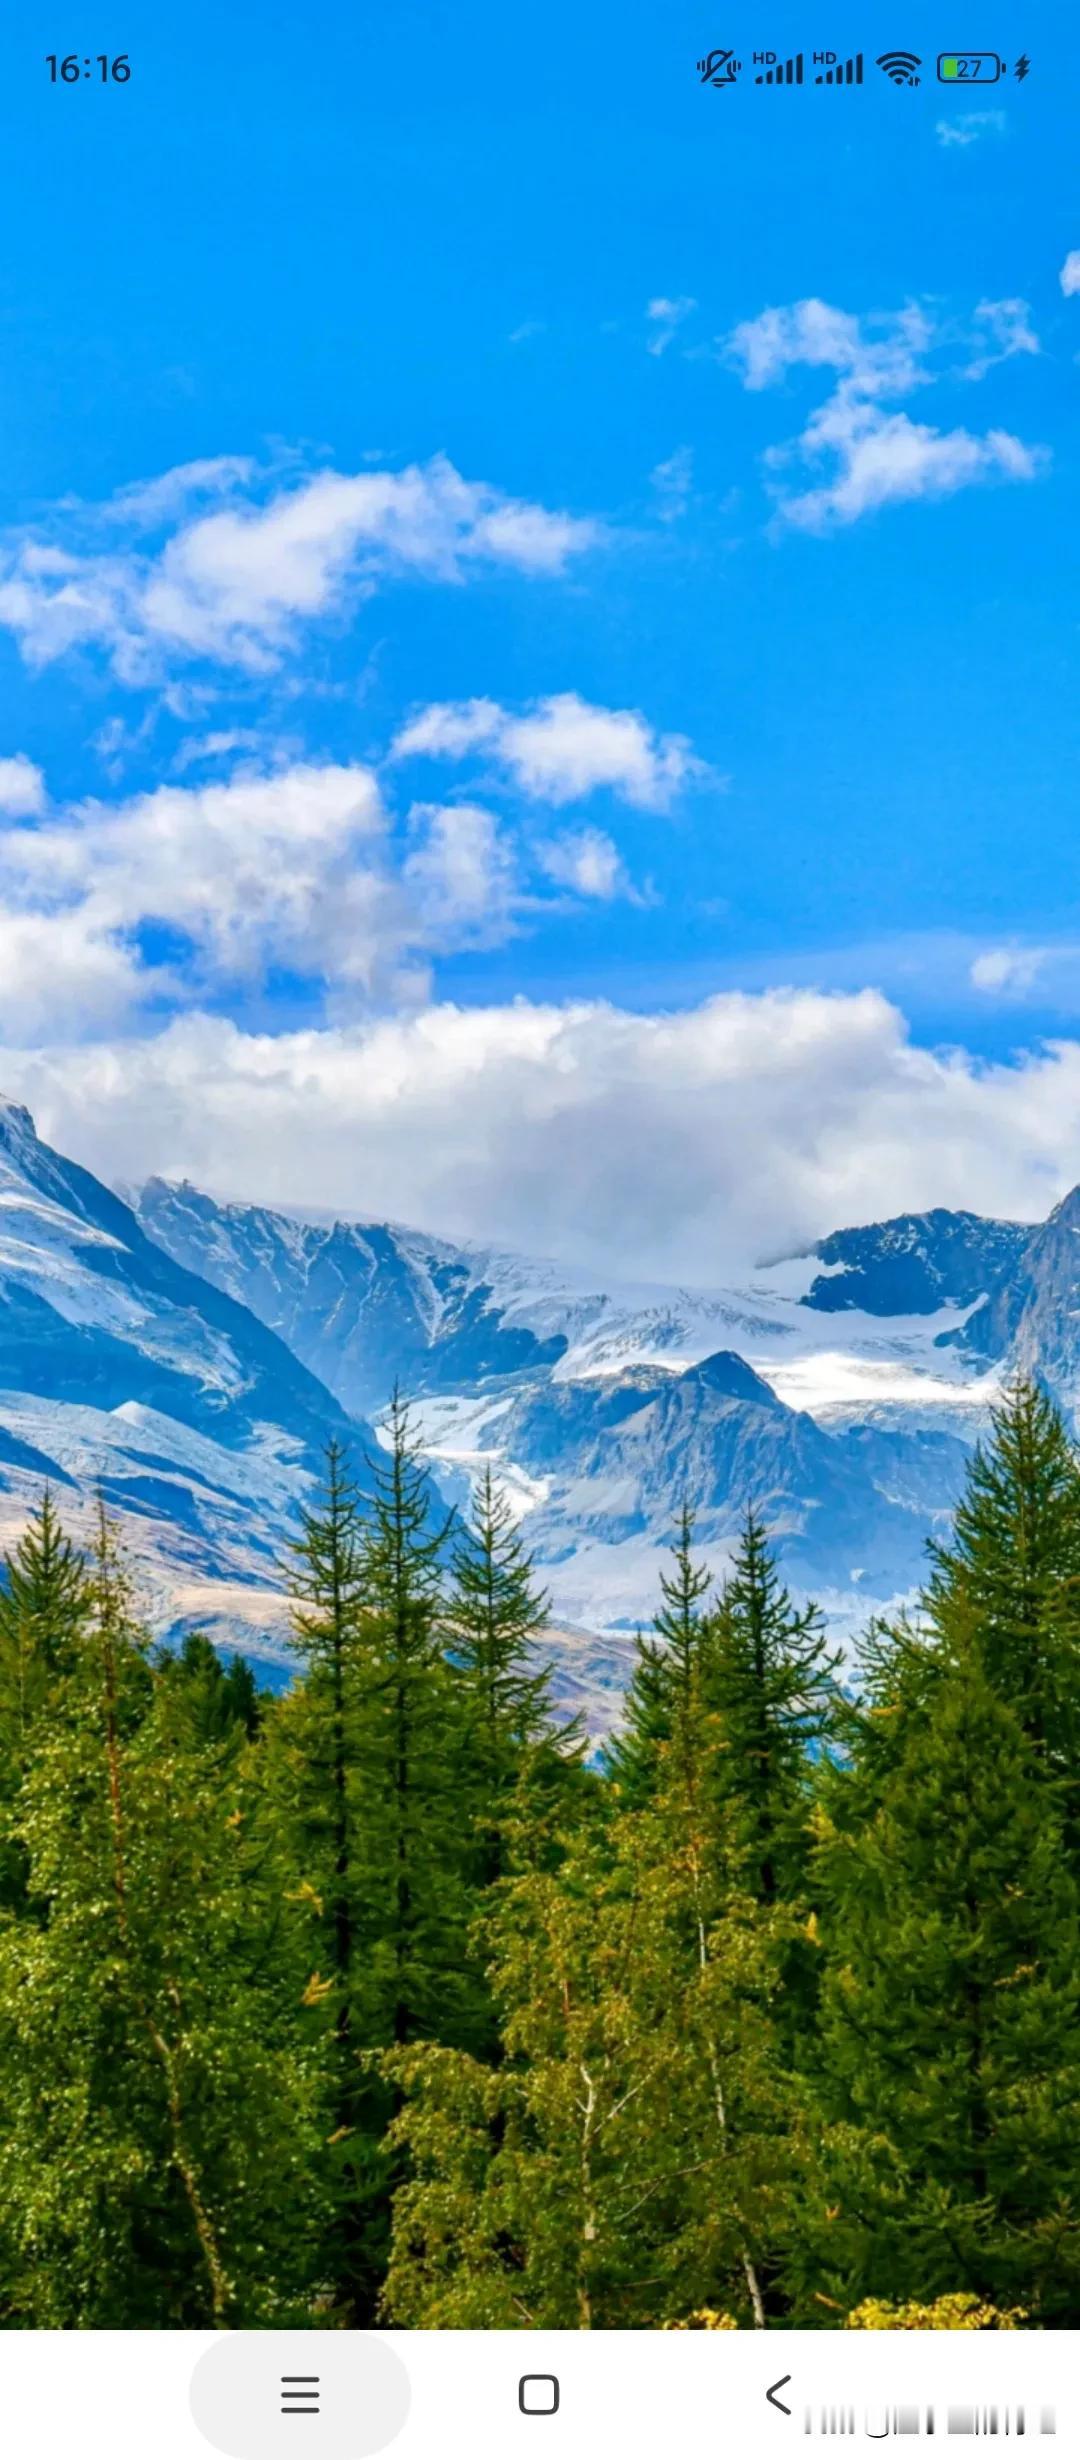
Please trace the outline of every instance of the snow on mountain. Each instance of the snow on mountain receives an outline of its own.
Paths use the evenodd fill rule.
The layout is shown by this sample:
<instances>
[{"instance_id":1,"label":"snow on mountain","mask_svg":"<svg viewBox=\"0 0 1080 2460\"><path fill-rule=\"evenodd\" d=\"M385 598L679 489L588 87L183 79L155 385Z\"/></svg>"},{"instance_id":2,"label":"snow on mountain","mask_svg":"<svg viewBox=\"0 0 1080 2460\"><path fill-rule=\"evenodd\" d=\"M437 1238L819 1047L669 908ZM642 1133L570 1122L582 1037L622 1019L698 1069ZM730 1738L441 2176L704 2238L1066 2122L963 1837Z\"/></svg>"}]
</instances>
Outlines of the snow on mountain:
<instances>
[{"instance_id":1,"label":"snow on mountain","mask_svg":"<svg viewBox=\"0 0 1080 2460\"><path fill-rule=\"evenodd\" d=\"M91 1176L42 1143L26 1110L0 1102L0 1537L11 1538L45 1475L62 1490L66 1519L81 1528L97 1491L118 1517L157 1627L199 1620L219 1638L253 1640L263 1656L279 1647L283 1623L279 1573L283 1548L328 1436L351 1431L341 1405L250 1310L184 1268L148 1239L128 1206Z\"/></svg>"},{"instance_id":2,"label":"snow on mountain","mask_svg":"<svg viewBox=\"0 0 1080 2460\"><path fill-rule=\"evenodd\" d=\"M925 1214L901 1216L887 1222L834 1232L818 1243L805 1263L816 1259L823 1268L810 1282L805 1299L806 1306L831 1313L854 1308L879 1317L932 1315L944 1307L969 1308L1014 1268L1030 1234L1030 1225L937 1208Z\"/></svg>"},{"instance_id":3,"label":"snow on mountain","mask_svg":"<svg viewBox=\"0 0 1080 2460\"><path fill-rule=\"evenodd\" d=\"M838 1623L849 1625L918 1581L927 1531L942 1526L961 1479L965 1452L997 1388L997 1371L956 1342L1006 1242L990 1224L982 1255L974 1217L936 1216L839 1235L809 1255L759 1270L744 1289L696 1290L589 1282L555 1265L479 1246L461 1247L393 1225L309 1222L154 1181L137 1198L141 1223L158 1242L263 1316L347 1406L381 1411L396 1377L416 1404L424 1444L445 1492L459 1501L488 1462L522 1517L561 1624L617 1634L649 1613L674 1518L685 1492L696 1502L700 1543L719 1569L727 1559L740 1514L752 1499L768 1519L794 1584L824 1592ZM821 1307L814 1293L847 1278L844 1308ZM906 1312L888 1314L889 1293L906 1302Z\"/></svg>"},{"instance_id":4,"label":"snow on mountain","mask_svg":"<svg viewBox=\"0 0 1080 2460\"><path fill-rule=\"evenodd\" d=\"M547 1339L528 1325L505 1320L472 1256L440 1240L384 1224L315 1224L249 1205L216 1203L186 1182L177 1186L153 1178L134 1200L142 1226L172 1257L248 1306L333 1390L346 1409L361 1413L383 1406L396 1380L408 1391L467 1387L491 1375L518 1373L552 1364L566 1344L560 1334Z\"/></svg>"},{"instance_id":5,"label":"snow on mountain","mask_svg":"<svg viewBox=\"0 0 1080 2460\"><path fill-rule=\"evenodd\" d=\"M1074 1188L1055 1208L1044 1225L1028 1230L1011 1270L1002 1272L981 1304L965 1322L958 1344L967 1356L981 1362L1002 1362L1043 1378L1075 1420L1080 1419L1080 1188Z\"/></svg>"}]
</instances>

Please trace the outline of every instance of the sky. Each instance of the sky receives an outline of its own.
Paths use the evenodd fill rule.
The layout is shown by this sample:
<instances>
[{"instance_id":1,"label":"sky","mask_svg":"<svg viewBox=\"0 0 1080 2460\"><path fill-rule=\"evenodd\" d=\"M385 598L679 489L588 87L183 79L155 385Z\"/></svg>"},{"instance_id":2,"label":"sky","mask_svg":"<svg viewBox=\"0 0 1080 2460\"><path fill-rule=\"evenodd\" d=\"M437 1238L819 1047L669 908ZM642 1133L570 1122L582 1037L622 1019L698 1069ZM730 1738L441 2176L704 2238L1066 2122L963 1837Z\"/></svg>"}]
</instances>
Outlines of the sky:
<instances>
[{"instance_id":1,"label":"sky","mask_svg":"<svg viewBox=\"0 0 1080 2460\"><path fill-rule=\"evenodd\" d=\"M299 12L133 0L74 85L49 78L55 28L18 3L3 29L0 458L0 1087L32 1106L44 1133L112 1181L187 1174L221 1194L401 1221L555 1256L604 1275L713 1282L848 1223L939 1203L1037 1218L1080 1177L1080 902L1076 854L1080 223L1074 171L1080 40L1061 10L989 23L1008 73L958 97L933 72L958 28L924 5L875 32L871 7L719 13L699 0L510 13L488 0ZM757 88L752 51L805 48L802 91ZM865 55L862 89L816 89L811 50ZM922 56L919 86L896 87L874 64L887 35ZM703 84L694 64L725 44L743 64L734 86ZM101 85L96 54L125 44L131 77Z\"/></svg>"}]
</instances>

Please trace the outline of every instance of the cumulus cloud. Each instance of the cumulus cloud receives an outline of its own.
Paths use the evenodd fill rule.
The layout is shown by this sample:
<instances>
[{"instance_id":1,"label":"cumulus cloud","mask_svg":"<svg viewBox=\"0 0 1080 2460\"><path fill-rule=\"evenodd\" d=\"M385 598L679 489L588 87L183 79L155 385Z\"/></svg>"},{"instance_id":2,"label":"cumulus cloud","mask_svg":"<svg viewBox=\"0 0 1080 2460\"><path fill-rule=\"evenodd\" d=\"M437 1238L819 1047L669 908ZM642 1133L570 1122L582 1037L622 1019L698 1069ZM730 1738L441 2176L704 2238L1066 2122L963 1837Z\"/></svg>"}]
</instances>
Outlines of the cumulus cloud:
<instances>
[{"instance_id":1,"label":"cumulus cloud","mask_svg":"<svg viewBox=\"0 0 1080 2460\"><path fill-rule=\"evenodd\" d=\"M36 817L44 811L46 802L45 784L41 770L24 754L20 753L0 760L0 812L14 819Z\"/></svg>"},{"instance_id":2,"label":"cumulus cloud","mask_svg":"<svg viewBox=\"0 0 1080 2460\"><path fill-rule=\"evenodd\" d=\"M649 301L646 311L649 334L646 346L651 355L660 356L668 347L679 328L696 309L698 301L688 296L670 297L658 296Z\"/></svg>"},{"instance_id":3,"label":"cumulus cloud","mask_svg":"<svg viewBox=\"0 0 1080 2460\"><path fill-rule=\"evenodd\" d=\"M994 428L983 434L934 426L895 406L904 397L939 380L929 356L939 341L923 310L912 305L892 317L858 318L815 298L767 311L731 331L722 353L752 392L778 384L795 368L825 368L836 374L835 386L795 439L768 450L765 466L776 475L777 521L819 535L848 524L890 503L938 498L987 480L1031 480L1043 467L1044 455L1004 429ZM1038 350L1023 300L983 302L977 312L975 343L952 373L980 377L1005 358ZM824 465L824 481L807 488L791 487L789 472Z\"/></svg>"},{"instance_id":4,"label":"cumulus cloud","mask_svg":"<svg viewBox=\"0 0 1080 2460\"><path fill-rule=\"evenodd\" d=\"M61 936L78 916L95 939L124 944L148 928L178 935L194 982L258 980L271 965L318 966L333 979L369 981L377 946L374 884L357 865L359 848L380 837L382 814L376 780L363 767L299 765L271 776L247 776L194 788L166 785L114 807L92 801L37 827L0 830L0 897L8 911L59 923Z\"/></svg>"},{"instance_id":5,"label":"cumulus cloud","mask_svg":"<svg viewBox=\"0 0 1080 2460\"><path fill-rule=\"evenodd\" d=\"M430 945L443 948L490 945L504 940L512 928L519 883L513 850L493 813L479 806L465 803L448 806L419 805L410 815L413 844L403 866L403 882L424 925L424 936Z\"/></svg>"},{"instance_id":6,"label":"cumulus cloud","mask_svg":"<svg viewBox=\"0 0 1080 2460\"><path fill-rule=\"evenodd\" d=\"M350 1014L379 997L412 1003L430 995L430 960L457 949L495 947L550 905L551 881L586 899L630 892L612 842L597 830L538 848L518 843L493 811L475 801L414 803L402 829L385 806L375 774L361 764L315 764L294 759L269 771L240 770L225 779L167 784L115 804L92 800L66 810L0 821L0 1033L29 1041L51 1026L75 1036L143 1013L272 993L277 976L299 980L333 1015ZM21 777L11 791L30 794Z\"/></svg>"},{"instance_id":7,"label":"cumulus cloud","mask_svg":"<svg viewBox=\"0 0 1080 2460\"><path fill-rule=\"evenodd\" d=\"M275 1035L247 1032L219 1018L188 1016L152 1038L23 1052L0 1049L0 1084L32 1105L44 1133L110 1177L186 1173L219 1191L293 1205L301 1186L304 1202L346 1214L414 1220L445 1232L557 1255L598 1275L621 1273L715 1284L753 1259L805 1243L833 1226L940 1203L1039 1218L1080 1173L1080 1044L1061 1042L1006 1065L914 1047L897 1010L874 990L848 995L776 990L758 995L723 994L686 1013L632 1013L601 1002L424 1008L408 1016Z\"/></svg>"},{"instance_id":8,"label":"cumulus cloud","mask_svg":"<svg viewBox=\"0 0 1080 2460\"><path fill-rule=\"evenodd\" d=\"M610 836L596 828L570 832L541 846L538 856L544 872L555 884L571 889L583 897L606 902L629 893L630 886L620 854Z\"/></svg>"},{"instance_id":9,"label":"cumulus cloud","mask_svg":"<svg viewBox=\"0 0 1080 2460\"><path fill-rule=\"evenodd\" d=\"M557 575L600 536L595 523L508 497L490 483L465 480L447 459L441 457L399 471L369 470L352 476L325 470L256 494L257 475L248 461L227 458L187 465L98 506L58 505L46 532L9 533L0 543L0 625L12 632L28 665L40 667L76 648L102 651L121 680L134 685L155 679L177 662L207 660L260 675L278 666L305 624L342 613L356 597L397 575L418 575L436 583L459 583L479 567L501 566L529 576ZM167 533L152 545L131 535L156 527ZM226 498L208 509L198 501L210 494Z\"/></svg>"},{"instance_id":10,"label":"cumulus cloud","mask_svg":"<svg viewBox=\"0 0 1080 2460\"><path fill-rule=\"evenodd\" d=\"M537 801L561 807L604 787L635 808L657 812L668 811L682 788L706 771L683 735L658 733L638 710L613 710L588 703L573 692L544 697L517 715L488 699L432 704L415 714L394 738L391 759L421 756L455 761L477 752L506 772L522 793Z\"/></svg>"},{"instance_id":11,"label":"cumulus cloud","mask_svg":"<svg viewBox=\"0 0 1080 2460\"><path fill-rule=\"evenodd\" d=\"M1080 291L1080 250L1073 250L1068 253L1061 269L1060 284L1063 294L1067 297L1076 296Z\"/></svg>"}]
</instances>

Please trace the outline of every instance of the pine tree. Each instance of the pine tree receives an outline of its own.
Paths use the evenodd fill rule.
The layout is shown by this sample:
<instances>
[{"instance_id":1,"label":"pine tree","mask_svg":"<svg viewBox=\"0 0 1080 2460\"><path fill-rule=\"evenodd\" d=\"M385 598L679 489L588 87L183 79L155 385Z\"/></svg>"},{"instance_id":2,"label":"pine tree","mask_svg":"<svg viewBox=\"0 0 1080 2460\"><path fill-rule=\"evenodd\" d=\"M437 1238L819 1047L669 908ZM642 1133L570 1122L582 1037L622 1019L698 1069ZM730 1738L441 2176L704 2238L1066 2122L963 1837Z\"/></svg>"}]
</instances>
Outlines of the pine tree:
<instances>
[{"instance_id":1,"label":"pine tree","mask_svg":"<svg viewBox=\"0 0 1080 2460\"><path fill-rule=\"evenodd\" d=\"M1065 1788L1066 1836L1075 1872L1080 1876L1080 1469L1060 1412L1040 1385L1021 1380L994 1415L990 1440L976 1452L948 1546L935 1548L928 1601L932 1622L943 1646L949 1650L954 1619L977 1621L986 1677L1015 1710L1029 1739Z\"/></svg>"},{"instance_id":2,"label":"pine tree","mask_svg":"<svg viewBox=\"0 0 1080 2460\"><path fill-rule=\"evenodd\" d=\"M37 1743L47 1731L49 1714L59 1680L70 1666L90 1610L91 1594L85 1563L61 1529L47 1484L21 1538L0 1565L0 1906L23 1904L26 1884L25 1857L10 1827L10 1814Z\"/></svg>"},{"instance_id":3,"label":"pine tree","mask_svg":"<svg viewBox=\"0 0 1080 2460\"><path fill-rule=\"evenodd\" d=\"M661 1574L662 1603L649 1634L638 1636L634 1671L625 1697L621 1725L608 1747L607 1761L626 1807L645 1806L666 1780L665 1758L678 1735L684 1752L691 1747L695 1702L700 1696L701 1661L709 1637L709 1611L705 1603L713 1586L711 1573L693 1557L694 1513L684 1501L671 1550L673 1569Z\"/></svg>"},{"instance_id":4,"label":"pine tree","mask_svg":"<svg viewBox=\"0 0 1080 2460\"><path fill-rule=\"evenodd\" d=\"M914 1712L892 1753L874 1815L846 1835L828 1824L821 1847L828 1960L820 2057L824 2103L834 2123L827 2139L831 2185L810 2229L818 2292L843 2306L869 2298L930 2300L961 2291L1006 2309L1020 2303L1038 2323L1075 2322L1080 2306L1080 1933L1076 1890L1064 1858L1058 1797L1021 1722L986 1676L978 1627L933 1687L927 1713Z\"/></svg>"},{"instance_id":5,"label":"pine tree","mask_svg":"<svg viewBox=\"0 0 1080 2460\"><path fill-rule=\"evenodd\" d=\"M835 1730L836 1675L841 1653L829 1647L819 1609L812 1605L797 1609L780 1580L763 1526L751 1508L712 1625L706 1683L707 1704L722 1728L724 1751L719 1770L721 1787L732 1812L747 1884L763 1903L802 1901L806 1894L811 1760Z\"/></svg>"},{"instance_id":6,"label":"pine tree","mask_svg":"<svg viewBox=\"0 0 1080 2460\"><path fill-rule=\"evenodd\" d=\"M367 1914L363 1940L374 1994L372 2039L401 2043L448 2028L463 2017L469 1986L463 1971L466 1906L462 1865L469 1841L454 1778L461 1765L459 1692L443 1649L442 1582L450 1519L433 1520L429 1481L413 1436L407 1407L395 1390L386 1427L386 1456L372 1464L373 1493L361 1551L363 1594L361 1693L356 1728L357 1799L362 1807Z\"/></svg>"},{"instance_id":7,"label":"pine tree","mask_svg":"<svg viewBox=\"0 0 1080 2460\"><path fill-rule=\"evenodd\" d=\"M547 1618L547 1601L535 1586L531 1561L520 1539L510 1507L496 1487L489 1467L481 1480L470 1523L459 1534L451 1556L451 1581L442 1621L451 1659L458 1674L464 1788L472 1803L471 1829L475 1842L473 1883L483 1889L505 1874L511 1859L511 1838L525 1820L534 1828L540 1816L539 1790L555 1786L568 1761L580 1751L580 1730L575 1724L557 1732L551 1694L551 1667L535 1663L535 1644Z\"/></svg>"},{"instance_id":8,"label":"pine tree","mask_svg":"<svg viewBox=\"0 0 1080 2460\"><path fill-rule=\"evenodd\" d=\"M60 1675L70 1663L80 1630L90 1609L90 1589L85 1560L61 1528L48 1483L13 1551L4 1556L0 1581L0 1649L36 1658L46 1676Z\"/></svg>"},{"instance_id":9,"label":"pine tree","mask_svg":"<svg viewBox=\"0 0 1080 2460\"><path fill-rule=\"evenodd\" d=\"M178 1655L163 1649L156 1660L166 1696L171 1699L181 1728L195 1740L208 1744L232 1742L237 1746L254 1736L259 1722L258 1692L250 1666L237 1654L225 1666L209 1639L201 1631L187 1634Z\"/></svg>"},{"instance_id":10,"label":"pine tree","mask_svg":"<svg viewBox=\"0 0 1080 2460\"><path fill-rule=\"evenodd\" d=\"M372 1885L363 1843L358 1772L358 1727L368 1674L361 1504L343 1448L335 1439L327 1448L323 1482L312 1505L302 1513L300 1537L291 1549L292 1638L304 1672L290 1696L277 1705L267 1733L268 1796L263 1826L284 1831L290 1841L294 1879L289 1894L293 1948L309 1965L301 1993L313 2041L320 2046L324 2094L329 2222L323 2256L335 2303L348 2319L361 2321L370 2314L384 2225L379 2216L381 2172L377 2148L384 2121L362 2063L376 2029L366 1939L373 1918Z\"/></svg>"}]
</instances>

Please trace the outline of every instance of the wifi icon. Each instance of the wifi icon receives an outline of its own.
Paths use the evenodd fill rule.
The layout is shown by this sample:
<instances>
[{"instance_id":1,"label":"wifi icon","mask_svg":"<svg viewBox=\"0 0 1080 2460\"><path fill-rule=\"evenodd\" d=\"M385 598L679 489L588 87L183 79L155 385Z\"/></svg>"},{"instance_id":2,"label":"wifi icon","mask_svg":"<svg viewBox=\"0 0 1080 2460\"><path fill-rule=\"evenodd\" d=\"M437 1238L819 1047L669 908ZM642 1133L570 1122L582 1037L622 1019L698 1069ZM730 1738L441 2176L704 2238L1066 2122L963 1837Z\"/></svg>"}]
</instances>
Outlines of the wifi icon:
<instances>
[{"instance_id":1,"label":"wifi icon","mask_svg":"<svg viewBox=\"0 0 1080 2460\"><path fill-rule=\"evenodd\" d=\"M917 86L920 81L918 74L921 64L920 56L905 50L894 50L879 56L876 63L896 86Z\"/></svg>"}]
</instances>

